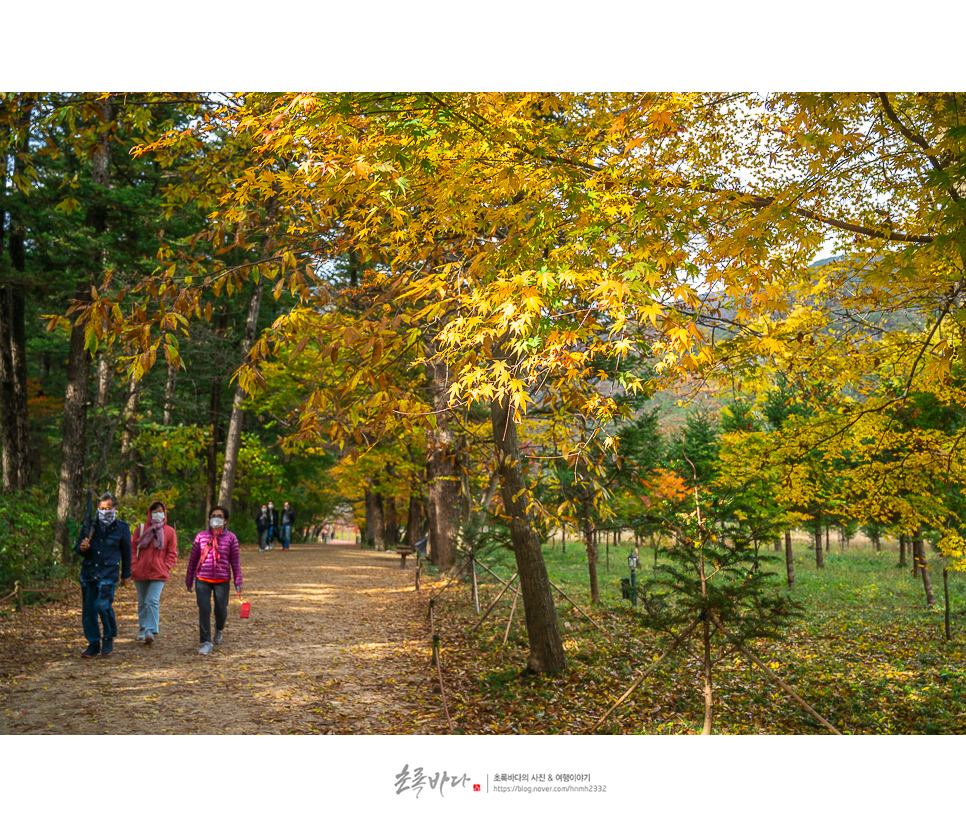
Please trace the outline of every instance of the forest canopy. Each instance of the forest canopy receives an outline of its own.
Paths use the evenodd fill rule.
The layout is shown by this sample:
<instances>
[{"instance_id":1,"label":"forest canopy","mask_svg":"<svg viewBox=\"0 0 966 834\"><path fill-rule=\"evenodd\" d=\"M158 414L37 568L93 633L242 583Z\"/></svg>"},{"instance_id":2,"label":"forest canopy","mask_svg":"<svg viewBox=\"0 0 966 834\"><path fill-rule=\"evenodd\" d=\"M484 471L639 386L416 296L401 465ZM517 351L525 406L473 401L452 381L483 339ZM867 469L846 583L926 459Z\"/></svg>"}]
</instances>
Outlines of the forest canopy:
<instances>
[{"instance_id":1,"label":"forest canopy","mask_svg":"<svg viewBox=\"0 0 966 834\"><path fill-rule=\"evenodd\" d=\"M0 94L0 144L4 160L0 278L0 359L4 492L45 496L55 550L48 571L67 561L88 486L111 487L139 512L161 495L195 524L214 503L238 507L241 531L267 496L294 501L306 526L352 517L377 549L426 538L434 563L448 571L477 531L502 529L519 567L534 671L564 663L539 542L555 529L584 538L595 598L594 530L609 525L648 536L698 495L721 508L723 524L816 531L830 525L929 542L949 566L963 569L963 366L966 138L962 93L50 93Z\"/></svg>"}]
</instances>

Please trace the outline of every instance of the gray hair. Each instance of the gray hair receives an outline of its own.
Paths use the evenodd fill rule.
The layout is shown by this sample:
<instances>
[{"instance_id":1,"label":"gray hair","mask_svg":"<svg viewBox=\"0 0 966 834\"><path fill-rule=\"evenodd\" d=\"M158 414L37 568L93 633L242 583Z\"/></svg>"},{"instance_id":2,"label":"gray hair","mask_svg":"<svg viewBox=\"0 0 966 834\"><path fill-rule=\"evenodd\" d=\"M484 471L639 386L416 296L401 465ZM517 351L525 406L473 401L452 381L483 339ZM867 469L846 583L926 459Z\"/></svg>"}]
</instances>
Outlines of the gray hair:
<instances>
[{"instance_id":1,"label":"gray hair","mask_svg":"<svg viewBox=\"0 0 966 834\"><path fill-rule=\"evenodd\" d=\"M98 503L105 501L110 501L113 507L116 508L118 504L117 499L113 494L109 492L104 492L98 500Z\"/></svg>"}]
</instances>

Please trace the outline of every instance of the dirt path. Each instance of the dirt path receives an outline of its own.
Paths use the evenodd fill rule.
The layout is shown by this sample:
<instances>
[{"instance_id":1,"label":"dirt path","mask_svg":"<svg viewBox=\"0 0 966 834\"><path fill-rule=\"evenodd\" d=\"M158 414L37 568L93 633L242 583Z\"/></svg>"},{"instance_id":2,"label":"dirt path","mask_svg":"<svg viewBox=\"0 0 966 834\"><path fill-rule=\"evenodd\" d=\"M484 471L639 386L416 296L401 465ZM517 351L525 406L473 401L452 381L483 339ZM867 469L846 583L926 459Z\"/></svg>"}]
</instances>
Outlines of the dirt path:
<instances>
[{"instance_id":1,"label":"dirt path","mask_svg":"<svg viewBox=\"0 0 966 834\"><path fill-rule=\"evenodd\" d=\"M161 635L152 647L137 643L136 595L133 586L118 588L115 605L120 633L112 657L83 660L79 598L0 619L0 734L273 734L296 733L385 734L446 732L446 726L438 695L434 695L425 596L414 591L413 571L400 569L398 557L343 544L294 545L291 551L258 552L254 546L242 546L245 599L251 602L251 618L242 621L237 597L233 597L223 644L208 657L198 656L197 605L184 586L185 559L179 561L161 597Z\"/></svg>"}]
</instances>

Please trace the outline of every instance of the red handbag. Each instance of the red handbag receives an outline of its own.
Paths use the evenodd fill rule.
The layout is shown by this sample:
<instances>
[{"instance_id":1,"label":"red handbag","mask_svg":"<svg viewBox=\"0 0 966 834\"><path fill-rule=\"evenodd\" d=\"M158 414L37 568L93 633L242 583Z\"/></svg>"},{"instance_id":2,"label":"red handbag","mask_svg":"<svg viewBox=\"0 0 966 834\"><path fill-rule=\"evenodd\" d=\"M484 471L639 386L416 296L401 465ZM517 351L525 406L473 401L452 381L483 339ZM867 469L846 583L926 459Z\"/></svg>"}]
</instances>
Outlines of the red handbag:
<instances>
[{"instance_id":1,"label":"red handbag","mask_svg":"<svg viewBox=\"0 0 966 834\"><path fill-rule=\"evenodd\" d=\"M240 617L243 619L249 618L250 610L250 602L243 602L241 596L240 592L238 592L238 596L241 603Z\"/></svg>"}]
</instances>

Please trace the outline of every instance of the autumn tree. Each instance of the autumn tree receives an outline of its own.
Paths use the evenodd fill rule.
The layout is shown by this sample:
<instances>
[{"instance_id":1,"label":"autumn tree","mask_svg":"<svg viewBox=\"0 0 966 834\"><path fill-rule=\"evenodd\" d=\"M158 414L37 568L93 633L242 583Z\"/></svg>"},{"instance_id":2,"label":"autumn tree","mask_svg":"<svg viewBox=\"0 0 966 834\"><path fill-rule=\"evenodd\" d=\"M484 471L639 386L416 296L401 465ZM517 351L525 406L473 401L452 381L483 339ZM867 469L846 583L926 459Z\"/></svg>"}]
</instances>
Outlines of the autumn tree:
<instances>
[{"instance_id":1,"label":"autumn tree","mask_svg":"<svg viewBox=\"0 0 966 834\"><path fill-rule=\"evenodd\" d=\"M740 333L745 357L768 357L795 335L789 314L792 298L839 298L854 286L835 274L815 283L808 267L829 231L847 233L842 243L863 257L862 291L850 296L881 307L886 295L874 289L877 276L900 295L914 289L911 269L938 276L955 263L954 233L960 160L956 97L780 96L625 94L290 94L246 97L223 123L253 140L254 162L235 180L222 210L226 218L266 193L284 193L288 219L280 231L282 285L301 293L314 279L298 266L311 262L324 235L339 253L355 250L361 263L378 263L399 300L410 306L395 328L375 303L365 328L333 326L328 333L333 350L347 341L361 345L364 357L385 356L428 322L435 327L433 358L447 367L448 407L488 401L503 473L522 471L508 456L520 449L500 444L529 408L529 389L544 375L556 389L586 392L579 408L604 423L614 414L614 402L593 392L595 355L621 359L633 351L652 356L659 376L713 372L722 333ZM370 420L387 427L421 413L393 394L374 394L366 399ZM532 648L531 669L560 669L557 654ZM878 195L897 195L897 209L889 219L876 214ZM523 533L528 503L508 502ZM537 558L526 533L518 557L526 562ZM633 372L618 381L629 391L643 382ZM162 284L164 291L195 299L193 292ZM257 381L255 365L239 377L244 383ZM932 298L947 298L942 277ZM871 163L882 152L882 176ZM403 340L388 334L406 326ZM860 129L872 119L872 135Z\"/></svg>"}]
</instances>

